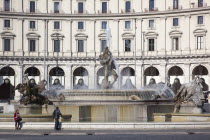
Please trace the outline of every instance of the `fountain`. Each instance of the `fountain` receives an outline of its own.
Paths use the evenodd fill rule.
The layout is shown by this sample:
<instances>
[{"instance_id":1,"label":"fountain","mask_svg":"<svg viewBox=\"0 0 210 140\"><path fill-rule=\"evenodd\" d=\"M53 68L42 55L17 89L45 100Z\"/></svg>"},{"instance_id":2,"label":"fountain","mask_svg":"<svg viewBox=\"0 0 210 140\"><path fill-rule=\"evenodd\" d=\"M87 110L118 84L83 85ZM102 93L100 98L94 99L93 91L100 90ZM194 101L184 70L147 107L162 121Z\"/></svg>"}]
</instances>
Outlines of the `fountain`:
<instances>
[{"instance_id":1,"label":"fountain","mask_svg":"<svg viewBox=\"0 0 210 140\"><path fill-rule=\"evenodd\" d=\"M64 89L59 80L60 79L55 79L54 83L46 91L45 87L47 83L44 79L37 85L35 85L33 80L29 80L25 74L23 83L18 85L16 88L23 96L20 101L20 105L17 106L22 114L26 114L24 119L31 121L53 121L52 117L52 113L56 106L58 105L66 121L79 122L127 122L154 121L166 120L166 118L162 119L165 113L165 117L174 111L175 113L180 112L191 113L186 111L194 111L193 113L202 113L202 104L201 100L202 98L201 91L197 83L193 81L193 84L183 85L176 96L171 88L167 84L161 82L157 84L154 79L151 79L150 84L140 89L137 90L129 77L121 89L115 89L113 85L118 80L118 75L116 72L116 67L114 59L108 46L106 46L103 53L99 57L100 64L102 65L104 70L102 83L99 87L99 89L88 89L88 86L84 83L83 79L79 79L78 83L73 88L73 90L68 89ZM107 41L110 41L110 29L107 36ZM109 76L113 76L114 81L109 81ZM8 116L1 117L0 119L8 120ZM174 107L174 97L175 99L175 110Z\"/></svg>"},{"instance_id":2,"label":"fountain","mask_svg":"<svg viewBox=\"0 0 210 140\"><path fill-rule=\"evenodd\" d=\"M103 79L99 89L88 89L88 86L84 83L83 79L79 79L78 83L73 87L73 90L71 90L60 88L47 90L43 91L41 94L48 98L53 104L47 106L47 109L43 109L42 113L52 112L55 106L59 106L63 114L71 114L72 116L71 122L75 122L125 122L148 121L153 120L152 114L156 112L163 112L165 113L173 111L173 99L175 95L171 89L167 85L163 83L157 84L157 87L151 88L146 87L139 90L133 85L131 80L128 78L126 83L123 85L122 89L115 89L113 86L117 80L118 76L115 70L116 69L112 54L107 46L104 51L99 57L100 62L104 69L104 79ZM114 81L109 81L109 76L113 76ZM63 96L63 100L58 99L61 94Z\"/></svg>"}]
</instances>

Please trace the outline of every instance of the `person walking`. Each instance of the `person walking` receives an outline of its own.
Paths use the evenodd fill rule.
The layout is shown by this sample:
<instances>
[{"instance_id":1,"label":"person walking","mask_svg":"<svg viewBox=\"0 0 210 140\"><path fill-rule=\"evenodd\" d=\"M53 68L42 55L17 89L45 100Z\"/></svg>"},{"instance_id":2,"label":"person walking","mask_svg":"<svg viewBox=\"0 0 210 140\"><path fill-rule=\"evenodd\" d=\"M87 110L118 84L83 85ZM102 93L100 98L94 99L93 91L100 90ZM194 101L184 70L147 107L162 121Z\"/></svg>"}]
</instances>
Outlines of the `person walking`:
<instances>
[{"instance_id":1,"label":"person walking","mask_svg":"<svg viewBox=\"0 0 210 140\"><path fill-rule=\"evenodd\" d=\"M17 108L14 114L15 128L16 129L18 130L19 129L20 131L21 127L21 122L22 118L21 117L18 109Z\"/></svg>"},{"instance_id":2,"label":"person walking","mask_svg":"<svg viewBox=\"0 0 210 140\"><path fill-rule=\"evenodd\" d=\"M53 129L58 130L62 129L60 127L60 121L59 123L60 115L62 118L62 115L59 109L59 107L56 107L56 108L53 113L53 116L55 120L55 128Z\"/></svg>"}]
</instances>

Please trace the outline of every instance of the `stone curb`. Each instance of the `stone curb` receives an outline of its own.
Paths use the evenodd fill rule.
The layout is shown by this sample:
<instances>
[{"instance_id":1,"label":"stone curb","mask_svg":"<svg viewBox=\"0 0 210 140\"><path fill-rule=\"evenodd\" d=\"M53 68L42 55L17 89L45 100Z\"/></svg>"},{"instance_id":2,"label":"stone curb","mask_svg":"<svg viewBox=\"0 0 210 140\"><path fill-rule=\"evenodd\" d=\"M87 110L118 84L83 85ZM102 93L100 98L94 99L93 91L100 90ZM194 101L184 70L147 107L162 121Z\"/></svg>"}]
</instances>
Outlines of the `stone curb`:
<instances>
[{"instance_id":1,"label":"stone curb","mask_svg":"<svg viewBox=\"0 0 210 140\"><path fill-rule=\"evenodd\" d=\"M137 133L122 133L124 134L120 133L61 133L63 132L59 133L32 133L34 132L28 133L23 133L25 132L17 133L19 132L15 133L7 133L3 132L5 133L0 133L0 135L4 134L5 135L12 135L10 134L15 135L137 135L141 134L150 135L170 135L170 134L174 135L178 135L182 134L180 135L188 134L188 132L175 132L173 133L174 132L167 133L169 132L165 133L159 132L160 133L149 132L151 133L142 132L144 133L138 132L140 133L135 132ZM194 132L197 134L210 134L210 133L206 132Z\"/></svg>"},{"instance_id":2,"label":"stone curb","mask_svg":"<svg viewBox=\"0 0 210 140\"><path fill-rule=\"evenodd\" d=\"M176 122L178 123L172 122L166 122L162 123L62 123L62 128L67 129L92 129L90 130L99 129L177 129L182 128L193 129L206 128L210 128L210 122ZM23 122L23 129L53 129L54 127L54 123L52 122ZM4 129L2 128L9 129L14 129L14 122L0 122L0 129Z\"/></svg>"}]
</instances>

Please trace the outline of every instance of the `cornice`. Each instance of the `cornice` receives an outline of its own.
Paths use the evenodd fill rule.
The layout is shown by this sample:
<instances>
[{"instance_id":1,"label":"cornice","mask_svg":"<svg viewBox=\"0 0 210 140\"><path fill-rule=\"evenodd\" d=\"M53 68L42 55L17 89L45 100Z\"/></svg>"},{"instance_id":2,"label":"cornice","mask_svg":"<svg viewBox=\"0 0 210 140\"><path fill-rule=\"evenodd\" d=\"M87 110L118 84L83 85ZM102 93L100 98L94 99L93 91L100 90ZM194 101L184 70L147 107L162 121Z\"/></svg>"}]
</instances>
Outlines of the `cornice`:
<instances>
[{"instance_id":1,"label":"cornice","mask_svg":"<svg viewBox=\"0 0 210 140\"><path fill-rule=\"evenodd\" d=\"M193 59L210 58L210 55L206 54L204 55L197 55L179 56L142 56L138 56L137 55L136 60L140 61L145 60L165 60L182 59ZM36 56L38 57L24 56L20 57L16 56L1 56L0 59L2 61L34 61L44 61L44 57ZM61 57L57 58L53 57L48 57L47 56L46 61L97 61L100 59L93 57L75 57ZM134 57L117 57L116 60L134 60Z\"/></svg>"},{"instance_id":2,"label":"cornice","mask_svg":"<svg viewBox=\"0 0 210 140\"><path fill-rule=\"evenodd\" d=\"M147 16L151 16L155 17L155 16L159 17L164 16L173 16L179 14L186 16L187 13L190 13L190 15L197 14L201 14L200 12L205 12L203 13L202 14L209 14L210 12L210 6L203 8L197 8L185 9L170 11L164 11L148 12L144 12L126 13L118 13L100 14L79 14L81 15L76 14L60 13L61 14L47 13L34 13L16 12L0 12L0 18L5 16L15 18L19 18L24 19L22 18L27 18L31 17L39 19L49 19L54 18L52 19L59 18L69 18L74 19L89 18L87 19L93 18L91 19L100 18L110 18L112 19L116 17L121 18L146 18Z\"/></svg>"}]
</instances>

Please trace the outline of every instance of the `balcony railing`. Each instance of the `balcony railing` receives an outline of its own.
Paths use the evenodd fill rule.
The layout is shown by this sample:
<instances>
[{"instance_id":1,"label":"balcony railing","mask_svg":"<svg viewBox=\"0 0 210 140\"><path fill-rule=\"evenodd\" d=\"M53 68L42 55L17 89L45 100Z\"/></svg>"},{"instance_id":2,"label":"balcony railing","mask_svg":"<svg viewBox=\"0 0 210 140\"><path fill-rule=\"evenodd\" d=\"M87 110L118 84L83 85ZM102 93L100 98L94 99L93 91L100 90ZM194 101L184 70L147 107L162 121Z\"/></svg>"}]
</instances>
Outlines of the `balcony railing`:
<instances>
[{"instance_id":1,"label":"balcony railing","mask_svg":"<svg viewBox=\"0 0 210 140\"><path fill-rule=\"evenodd\" d=\"M66 13L62 10L50 10L50 13L59 14L61 14Z\"/></svg>"},{"instance_id":2,"label":"balcony railing","mask_svg":"<svg viewBox=\"0 0 210 140\"><path fill-rule=\"evenodd\" d=\"M98 10L99 15L100 14L103 14L112 13L111 10L101 11L103 10Z\"/></svg>"},{"instance_id":3,"label":"balcony railing","mask_svg":"<svg viewBox=\"0 0 210 140\"><path fill-rule=\"evenodd\" d=\"M29 13L40 13L42 12L38 9L35 9L35 11L31 11L30 9L26 9L26 12Z\"/></svg>"},{"instance_id":4,"label":"balcony railing","mask_svg":"<svg viewBox=\"0 0 210 140\"><path fill-rule=\"evenodd\" d=\"M182 5L178 5L178 7L173 6L169 6L168 9L169 10L177 10L182 9Z\"/></svg>"},{"instance_id":5,"label":"balcony railing","mask_svg":"<svg viewBox=\"0 0 210 140\"><path fill-rule=\"evenodd\" d=\"M85 10L83 12L75 10L74 9L74 14L88 14L88 12L89 11Z\"/></svg>"},{"instance_id":6,"label":"balcony railing","mask_svg":"<svg viewBox=\"0 0 210 140\"><path fill-rule=\"evenodd\" d=\"M145 8L145 12L152 12L159 11L157 7L153 8Z\"/></svg>"},{"instance_id":7,"label":"balcony railing","mask_svg":"<svg viewBox=\"0 0 210 140\"><path fill-rule=\"evenodd\" d=\"M2 8L1 6L0 11L1 12L15 12L17 11L13 8L9 9Z\"/></svg>"},{"instance_id":8,"label":"balcony railing","mask_svg":"<svg viewBox=\"0 0 210 140\"><path fill-rule=\"evenodd\" d=\"M126 9L121 9L121 13L134 13L136 11L134 9L130 9L129 11L124 10Z\"/></svg>"},{"instance_id":9,"label":"balcony railing","mask_svg":"<svg viewBox=\"0 0 210 140\"><path fill-rule=\"evenodd\" d=\"M198 4L192 3L191 4L191 8L198 8L207 7L208 6L207 3L202 3L200 4L196 3Z\"/></svg>"}]
</instances>

